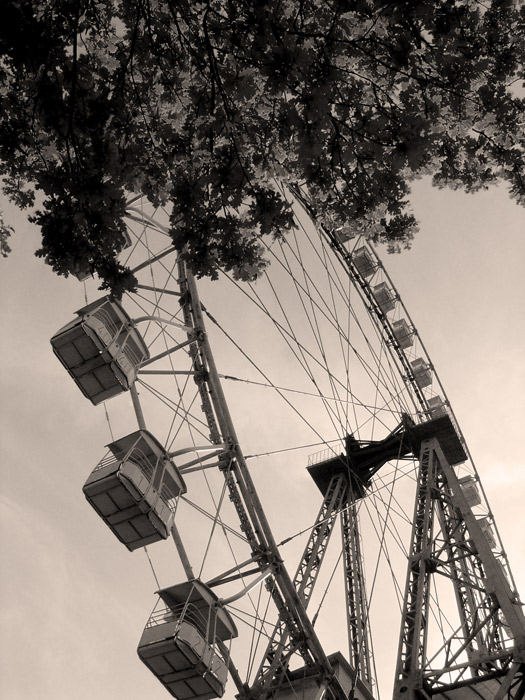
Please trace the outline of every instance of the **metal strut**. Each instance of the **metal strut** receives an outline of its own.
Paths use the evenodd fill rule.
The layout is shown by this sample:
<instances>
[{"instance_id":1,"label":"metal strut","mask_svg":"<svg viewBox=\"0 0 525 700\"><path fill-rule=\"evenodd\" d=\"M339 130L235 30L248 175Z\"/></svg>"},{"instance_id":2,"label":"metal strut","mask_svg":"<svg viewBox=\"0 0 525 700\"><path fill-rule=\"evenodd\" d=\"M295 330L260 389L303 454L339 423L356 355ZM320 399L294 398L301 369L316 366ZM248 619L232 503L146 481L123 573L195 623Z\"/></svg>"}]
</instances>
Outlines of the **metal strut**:
<instances>
[{"instance_id":1,"label":"metal strut","mask_svg":"<svg viewBox=\"0 0 525 700\"><path fill-rule=\"evenodd\" d=\"M355 677L360 679L371 692L372 688L372 671L369 618L367 605L358 518L354 503L341 511L342 542L344 559L344 569L347 621L350 662L355 673Z\"/></svg>"},{"instance_id":2,"label":"metal strut","mask_svg":"<svg viewBox=\"0 0 525 700\"><path fill-rule=\"evenodd\" d=\"M370 693L372 680L370 636L358 522L355 504L365 494L373 475L388 461L406 456L411 453L412 447L404 430L409 420L405 420L383 440L371 442L360 442L350 435L345 438L345 453L315 462L307 468L323 495L323 502L307 543L294 579L296 589L306 609L309 602L318 576L337 515L341 513L348 637L354 685L358 683L362 693L364 688ZM291 658L297 648L297 643L289 634L284 620L279 619L275 627L254 685L250 692L250 697L256 697L264 691L266 697L276 694L285 679Z\"/></svg>"},{"instance_id":3,"label":"metal strut","mask_svg":"<svg viewBox=\"0 0 525 700\"><path fill-rule=\"evenodd\" d=\"M447 459L438 439L429 437L421 442L419 476L405 593L405 597L393 700L418 700L429 697L441 700L449 698L515 700L522 697L525 690L525 620L521 607L468 502L454 469ZM426 659L431 616L430 587L433 574L440 574L452 581L458 608L459 626L434 655L432 663Z\"/></svg>"},{"instance_id":4,"label":"metal strut","mask_svg":"<svg viewBox=\"0 0 525 700\"><path fill-rule=\"evenodd\" d=\"M181 298L184 316L184 323L194 329L191 338L190 351L195 371L195 378L203 404L203 409L210 427L211 442L229 444L229 451L222 459L222 469L230 496L235 506L245 535L250 543L252 552L262 572L271 566L272 576L266 579L265 584L273 599L278 611L279 619L283 619L291 638L300 641L299 650L308 663L316 665L332 690L336 700L346 700L344 693L303 606L302 602L282 561L263 509L261 505L239 444L224 395L207 336L201 307L194 278L181 261L179 267ZM235 678L241 698L246 695L246 687Z\"/></svg>"},{"instance_id":5,"label":"metal strut","mask_svg":"<svg viewBox=\"0 0 525 700\"><path fill-rule=\"evenodd\" d=\"M341 473L332 477L293 581L299 596L306 610L333 530L337 515L344 504L348 489L348 479L346 475ZM285 621L280 618L273 631L255 681L251 694L255 696L259 695L263 689L275 691L282 683L291 657L298 647L298 640L291 638Z\"/></svg>"}]
</instances>

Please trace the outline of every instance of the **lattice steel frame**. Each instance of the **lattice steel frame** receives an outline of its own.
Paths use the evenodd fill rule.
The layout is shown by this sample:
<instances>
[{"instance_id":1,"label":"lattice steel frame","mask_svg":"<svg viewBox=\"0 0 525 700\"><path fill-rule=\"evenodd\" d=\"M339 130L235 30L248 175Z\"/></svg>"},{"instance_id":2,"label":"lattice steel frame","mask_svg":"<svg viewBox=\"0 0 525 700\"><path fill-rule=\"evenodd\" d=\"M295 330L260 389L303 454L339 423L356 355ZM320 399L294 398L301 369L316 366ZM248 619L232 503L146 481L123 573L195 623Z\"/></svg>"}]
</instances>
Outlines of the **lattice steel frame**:
<instances>
[{"instance_id":1,"label":"lattice steel frame","mask_svg":"<svg viewBox=\"0 0 525 700\"><path fill-rule=\"evenodd\" d=\"M437 439L431 438L421 443L419 475L407 576L394 694L394 700L419 700L432 697L447 699L451 691L461 688L473 690L470 695L464 694L462 698L490 698L486 693L489 682L498 681L497 700L519 700L525 691L525 619L520 605L480 526L469 505L453 468L447 461ZM427 641L431 576L442 574L452 579L461 623L455 635L442 648L446 658L439 668L432 668L427 660ZM443 534L437 538L438 526Z\"/></svg>"}]
</instances>

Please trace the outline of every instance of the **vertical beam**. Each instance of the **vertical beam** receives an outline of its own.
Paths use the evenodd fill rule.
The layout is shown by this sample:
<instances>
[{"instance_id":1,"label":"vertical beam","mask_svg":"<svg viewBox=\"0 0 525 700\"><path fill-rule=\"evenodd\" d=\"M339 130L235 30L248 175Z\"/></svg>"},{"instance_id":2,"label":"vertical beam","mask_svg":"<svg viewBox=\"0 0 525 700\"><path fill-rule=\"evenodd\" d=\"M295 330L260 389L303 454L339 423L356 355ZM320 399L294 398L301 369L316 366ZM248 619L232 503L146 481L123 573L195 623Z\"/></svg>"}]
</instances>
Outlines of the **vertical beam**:
<instances>
[{"instance_id":1,"label":"vertical beam","mask_svg":"<svg viewBox=\"0 0 525 700\"><path fill-rule=\"evenodd\" d=\"M483 568L477 553L473 550L470 537L460 510L458 508L453 494L441 471L437 476L436 493L437 516L443 536L445 556L441 552L436 552L436 562L449 562L448 566L453 584L463 637L463 649L475 669L480 657L486 657L491 647L491 641L497 638L499 625L497 616L491 615L492 603L483 592ZM452 652L452 656L448 653L445 662L451 664L457 653Z\"/></svg>"},{"instance_id":2,"label":"vertical beam","mask_svg":"<svg viewBox=\"0 0 525 700\"><path fill-rule=\"evenodd\" d=\"M303 554L301 562L294 578L294 583L301 598L305 604L309 601L324 557L333 528L335 517L344 504L348 488L348 481L345 474L341 473L332 477L316 520Z\"/></svg>"},{"instance_id":3,"label":"vertical beam","mask_svg":"<svg viewBox=\"0 0 525 700\"><path fill-rule=\"evenodd\" d=\"M416 700L427 697L446 698L450 690L471 687L474 694L485 697L493 697L495 678L501 684L497 697L517 700L520 687L525 687L525 619L521 607L468 502L453 468L447 461L437 439L433 438L422 441L418 484L408 568L393 700ZM429 602L430 579L435 572L451 579L456 595L460 626L445 642L436 658L441 658L440 668L431 668L426 659L426 645L431 617ZM508 630L504 632L501 614Z\"/></svg>"},{"instance_id":4,"label":"vertical beam","mask_svg":"<svg viewBox=\"0 0 525 700\"><path fill-rule=\"evenodd\" d=\"M350 659L357 677L372 691L372 670L371 661L370 630L367 605L358 518L355 503L341 511L341 517L344 563L347 618Z\"/></svg>"},{"instance_id":5,"label":"vertical beam","mask_svg":"<svg viewBox=\"0 0 525 700\"><path fill-rule=\"evenodd\" d=\"M406 584L394 688L394 700L418 700L417 689L422 687L422 674L425 652L427 608L429 589L429 575L428 561L430 557L433 527L431 493L435 460L430 440L425 440L421 444L419 473Z\"/></svg>"},{"instance_id":6,"label":"vertical beam","mask_svg":"<svg viewBox=\"0 0 525 700\"><path fill-rule=\"evenodd\" d=\"M345 501L348 488L348 481L345 474L341 473L333 476L326 491L325 496L304 551L293 582L304 607L306 609L313 591L333 529L337 515ZM287 669L290 657L296 647L290 636L284 620L280 618L276 624L257 674L256 686L262 689L279 683Z\"/></svg>"},{"instance_id":7,"label":"vertical beam","mask_svg":"<svg viewBox=\"0 0 525 700\"><path fill-rule=\"evenodd\" d=\"M470 536L473 541L485 571L485 591L496 600L502 612L515 640L525 656L525 617L520 603L515 600L515 596L501 567L496 560L485 536L466 499L454 470L447 462L440 447L436 441L435 449L438 457L441 469L454 494L454 500L462 515ZM521 661L525 661L524 655Z\"/></svg>"}]
</instances>

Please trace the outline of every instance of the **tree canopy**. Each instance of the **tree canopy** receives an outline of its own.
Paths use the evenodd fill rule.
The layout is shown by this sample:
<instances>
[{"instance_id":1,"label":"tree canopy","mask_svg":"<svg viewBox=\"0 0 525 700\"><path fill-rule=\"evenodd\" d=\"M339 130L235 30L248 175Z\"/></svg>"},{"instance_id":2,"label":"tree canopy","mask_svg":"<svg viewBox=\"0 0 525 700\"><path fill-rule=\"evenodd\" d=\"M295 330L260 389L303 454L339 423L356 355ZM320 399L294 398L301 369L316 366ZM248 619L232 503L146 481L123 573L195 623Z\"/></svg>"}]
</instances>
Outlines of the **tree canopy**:
<instances>
[{"instance_id":1,"label":"tree canopy","mask_svg":"<svg viewBox=\"0 0 525 700\"><path fill-rule=\"evenodd\" d=\"M6 194L20 207L31 206L39 189L38 208L31 216L42 231L42 248L37 252L60 274L93 271L117 296L134 285L134 277L116 259L124 244L126 196L142 193L154 206L169 205L172 239L198 275L215 275L221 266L243 279L254 279L265 266L263 241L284 236L292 225L292 214L278 183L300 186L322 224L349 234L358 232L394 246L409 242L417 227L409 203L410 181L431 174L434 184L473 191L504 179L519 204L525 205L525 102L523 95L525 40L525 6L511 0L145 0L5 0L0 41L0 170ZM8 230L0 220L1 251L6 254Z\"/></svg>"}]
</instances>

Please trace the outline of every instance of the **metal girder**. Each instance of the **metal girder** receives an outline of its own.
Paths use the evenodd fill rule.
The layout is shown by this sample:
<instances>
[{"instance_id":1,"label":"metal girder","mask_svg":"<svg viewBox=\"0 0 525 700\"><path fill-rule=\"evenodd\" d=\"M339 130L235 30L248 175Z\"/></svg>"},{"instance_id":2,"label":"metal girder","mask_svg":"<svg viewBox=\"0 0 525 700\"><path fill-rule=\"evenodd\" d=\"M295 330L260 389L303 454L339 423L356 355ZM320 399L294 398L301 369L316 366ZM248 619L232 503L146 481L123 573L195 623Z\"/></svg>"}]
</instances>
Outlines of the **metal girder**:
<instances>
[{"instance_id":1,"label":"metal girder","mask_svg":"<svg viewBox=\"0 0 525 700\"><path fill-rule=\"evenodd\" d=\"M361 442L347 434L345 441L345 452L339 455L333 454L324 459L313 461L308 467L308 471L323 495L323 501L293 582L306 609L319 572L337 513L341 514L342 545L349 646L353 685L359 684L360 692L370 693L372 685L372 670L370 636L358 520L355 505L365 494L373 475L389 460L406 457L412 450L410 439L403 429L412 422L405 420L389 435L381 441ZM255 698L264 691L267 697L276 693L285 677L291 657L298 648L288 631L284 620L279 619L273 633L250 696Z\"/></svg>"},{"instance_id":2,"label":"metal girder","mask_svg":"<svg viewBox=\"0 0 525 700\"><path fill-rule=\"evenodd\" d=\"M444 543L440 550L435 551L434 562L437 571L446 575L447 571L453 583L461 623L462 645L454 654L446 659L445 666L452 666L460 654L464 651L474 667L482 668L481 658L488 653L494 653L502 647L500 641L503 636L502 625L492 600L484 591L484 567L476 551L462 515L456 504L454 496L441 471L436 476L437 489L435 503ZM485 665L491 663L486 660Z\"/></svg>"},{"instance_id":3,"label":"metal girder","mask_svg":"<svg viewBox=\"0 0 525 700\"><path fill-rule=\"evenodd\" d=\"M348 637L349 641L350 661L356 675L371 691L372 685L372 670L368 608L366 597L360 534L357 514L355 504L351 504L341 511L342 544L343 548Z\"/></svg>"},{"instance_id":4,"label":"metal girder","mask_svg":"<svg viewBox=\"0 0 525 700\"><path fill-rule=\"evenodd\" d=\"M448 463L437 439L432 437L421 442L419 475L407 576L393 700L419 700L425 698L469 700L485 699L517 700L524 687L525 618L512 590L466 498L454 469ZM430 592L433 575L450 579L457 603L459 623L457 628L433 655L434 662L427 661L427 646L432 610Z\"/></svg>"},{"instance_id":5,"label":"metal girder","mask_svg":"<svg viewBox=\"0 0 525 700\"><path fill-rule=\"evenodd\" d=\"M348 490L348 478L344 473L335 474L331 479L293 581L299 596L305 609L307 608L333 529L337 515L345 503ZM297 650L297 644L290 636L288 628L283 619L279 618L269 641L264 657L257 674L253 689L257 695L264 689L275 688L279 686L286 672L291 655Z\"/></svg>"},{"instance_id":6,"label":"metal girder","mask_svg":"<svg viewBox=\"0 0 525 700\"><path fill-rule=\"evenodd\" d=\"M426 645L425 640L426 627L424 623L428 605L429 587L428 571L432 539L431 500L431 491L435 466L435 460L427 440L421 446L419 474L410 551L409 556L404 605L394 691L394 699L401 698L408 700L417 700L416 690L421 686L421 676L424 663Z\"/></svg>"}]
</instances>

